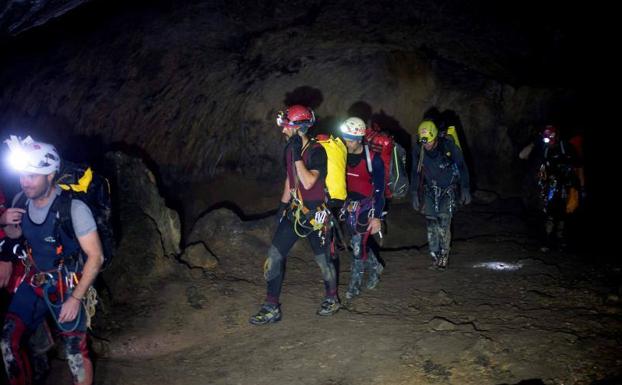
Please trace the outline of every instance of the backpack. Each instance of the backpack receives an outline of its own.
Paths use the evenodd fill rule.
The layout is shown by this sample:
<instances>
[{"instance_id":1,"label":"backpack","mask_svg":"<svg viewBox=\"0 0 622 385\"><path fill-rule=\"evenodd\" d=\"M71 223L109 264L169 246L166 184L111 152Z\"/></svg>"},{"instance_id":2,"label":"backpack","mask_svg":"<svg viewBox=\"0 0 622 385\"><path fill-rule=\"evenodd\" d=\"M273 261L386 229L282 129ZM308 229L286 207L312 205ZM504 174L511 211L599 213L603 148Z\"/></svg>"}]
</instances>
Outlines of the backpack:
<instances>
[{"instance_id":1,"label":"backpack","mask_svg":"<svg viewBox=\"0 0 622 385\"><path fill-rule=\"evenodd\" d=\"M445 134L446 137L451 137L454 143L458 148L458 149L462 150L460 142L458 136L456 128L454 125L447 127Z\"/></svg>"},{"instance_id":2,"label":"backpack","mask_svg":"<svg viewBox=\"0 0 622 385\"><path fill-rule=\"evenodd\" d=\"M367 129L365 136L366 145L373 151L380 154L385 168L385 198L402 198L407 195L409 188L409 184L408 175L406 171L407 154L404 148L396 142L392 136L380 130L378 124L373 124L372 127ZM371 174L371 159L367 158L368 169Z\"/></svg>"},{"instance_id":3,"label":"backpack","mask_svg":"<svg viewBox=\"0 0 622 385\"><path fill-rule=\"evenodd\" d=\"M347 149L344 143L340 138L336 138L331 135L316 135L315 141L323 146L327 155L327 173L325 183L330 201L343 201L347 198L346 179L346 171Z\"/></svg>"},{"instance_id":4,"label":"backpack","mask_svg":"<svg viewBox=\"0 0 622 385\"><path fill-rule=\"evenodd\" d=\"M69 162L64 162L56 183L63 190L50 209L58 212L57 229L56 234L60 228L69 236L75 239L76 237L73 227L71 215L71 199L82 200L90 209L97 226L97 230L101 241L104 261L100 271L104 270L111 262L113 255L115 243L111 215L111 193L109 181L104 176L93 172L89 166L76 164ZM22 194L15 206L26 208L26 197Z\"/></svg>"}]
</instances>

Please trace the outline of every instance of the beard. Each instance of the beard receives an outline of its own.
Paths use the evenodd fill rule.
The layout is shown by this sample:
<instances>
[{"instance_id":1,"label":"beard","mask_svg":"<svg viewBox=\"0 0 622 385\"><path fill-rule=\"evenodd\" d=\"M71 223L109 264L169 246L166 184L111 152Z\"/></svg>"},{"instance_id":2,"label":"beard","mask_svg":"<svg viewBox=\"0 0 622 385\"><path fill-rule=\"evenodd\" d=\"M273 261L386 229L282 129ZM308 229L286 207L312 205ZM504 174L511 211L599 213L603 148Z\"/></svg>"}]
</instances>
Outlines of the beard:
<instances>
[{"instance_id":1,"label":"beard","mask_svg":"<svg viewBox=\"0 0 622 385\"><path fill-rule=\"evenodd\" d=\"M49 191L50 187L50 183L49 183L46 178L45 183L40 186L34 187L30 187L26 188L22 187L24 194L28 199L32 200L36 200L46 196Z\"/></svg>"}]
</instances>

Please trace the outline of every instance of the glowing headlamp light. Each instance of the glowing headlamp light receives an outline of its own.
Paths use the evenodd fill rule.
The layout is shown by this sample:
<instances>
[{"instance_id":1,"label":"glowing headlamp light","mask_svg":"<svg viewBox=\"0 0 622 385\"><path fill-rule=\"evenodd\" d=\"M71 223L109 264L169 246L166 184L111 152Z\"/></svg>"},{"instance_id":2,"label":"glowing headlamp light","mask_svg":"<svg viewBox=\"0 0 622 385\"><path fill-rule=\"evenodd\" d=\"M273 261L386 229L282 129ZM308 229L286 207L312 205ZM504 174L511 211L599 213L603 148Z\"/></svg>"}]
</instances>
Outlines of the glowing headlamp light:
<instances>
[{"instance_id":1,"label":"glowing headlamp light","mask_svg":"<svg viewBox=\"0 0 622 385\"><path fill-rule=\"evenodd\" d=\"M547 137L545 137L544 139L543 137L543 142L547 144L551 141L551 139Z\"/></svg>"},{"instance_id":2,"label":"glowing headlamp light","mask_svg":"<svg viewBox=\"0 0 622 385\"><path fill-rule=\"evenodd\" d=\"M8 159L10 166L14 169L18 171L22 171L26 169L30 164L30 160L27 154L23 150L17 149L9 152Z\"/></svg>"},{"instance_id":3,"label":"glowing headlamp light","mask_svg":"<svg viewBox=\"0 0 622 385\"><path fill-rule=\"evenodd\" d=\"M277 114L277 116L276 120L277 126L282 127L286 125L289 125L289 119L287 119L286 114L285 112L281 111L280 110Z\"/></svg>"},{"instance_id":4,"label":"glowing headlamp light","mask_svg":"<svg viewBox=\"0 0 622 385\"><path fill-rule=\"evenodd\" d=\"M432 135L428 129L424 128L419 130L419 141L424 144L428 144L427 143L432 141Z\"/></svg>"}]
</instances>

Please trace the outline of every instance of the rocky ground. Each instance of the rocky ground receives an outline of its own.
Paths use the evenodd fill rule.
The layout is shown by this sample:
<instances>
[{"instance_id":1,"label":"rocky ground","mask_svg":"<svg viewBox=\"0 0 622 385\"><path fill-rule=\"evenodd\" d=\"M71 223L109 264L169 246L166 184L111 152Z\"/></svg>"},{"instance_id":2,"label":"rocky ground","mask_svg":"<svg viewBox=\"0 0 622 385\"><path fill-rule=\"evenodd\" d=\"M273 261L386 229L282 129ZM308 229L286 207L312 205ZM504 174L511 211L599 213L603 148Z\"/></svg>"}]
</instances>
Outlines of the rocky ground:
<instances>
[{"instance_id":1,"label":"rocky ground","mask_svg":"<svg viewBox=\"0 0 622 385\"><path fill-rule=\"evenodd\" d=\"M447 271L429 270L423 219L402 202L393 206L382 257L386 265L381 283L374 291L366 291L334 316L323 318L315 314L323 293L321 278L305 244L297 245L290 255L282 298L283 320L276 324L259 327L248 324L248 317L257 310L265 291L261 270L271 231L271 219L241 222L227 209L213 211L198 220L187 240L206 243L219 264L215 270L185 269L132 294L132 300L115 307L100 335L110 342L94 339L101 356L97 361L96 383L104 385L207 384L310 384L333 385L368 384L622 384L622 305L620 301L621 268L600 261L600 255L580 256L568 253L541 254L533 234L533 222L523 216L520 205L511 199L486 204L476 203L456 215L453 254ZM344 254L341 259L340 293L344 294L349 276L349 257Z\"/></svg>"}]
</instances>

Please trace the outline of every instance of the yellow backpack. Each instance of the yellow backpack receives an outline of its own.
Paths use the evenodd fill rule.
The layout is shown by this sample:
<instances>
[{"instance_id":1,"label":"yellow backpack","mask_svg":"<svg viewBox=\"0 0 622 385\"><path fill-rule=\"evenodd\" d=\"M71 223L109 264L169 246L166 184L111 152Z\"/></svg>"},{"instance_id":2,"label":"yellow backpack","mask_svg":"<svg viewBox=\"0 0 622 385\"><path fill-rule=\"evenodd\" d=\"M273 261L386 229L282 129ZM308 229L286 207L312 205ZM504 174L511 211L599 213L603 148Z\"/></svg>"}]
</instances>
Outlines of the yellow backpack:
<instances>
[{"instance_id":1,"label":"yellow backpack","mask_svg":"<svg viewBox=\"0 0 622 385\"><path fill-rule=\"evenodd\" d=\"M346 171L347 149L344 143L340 138L336 138L331 135L317 135L315 141L323 146L327 155L327 167L326 186L330 200L345 200L347 196L346 181Z\"/></svg>"},{"instance_id":2,"label":"yellow backpack","mask_svg":"<svg viewBox=\"0 0 622 385\"><path fill-rule=\"evenodd\" d=\"M566 213L570 214L574 212L579 206L579 192L576 188L572 187L569 188L566 204Z\"/></svg>"},{"instance_id":3,"label":"yellow backpack","mask_svg":"<svg viewBox=\"0 0 622 385\"><path fill-rule=\"evenodd\" d=\"M461 149L460 141L459 141L457 132L455 126L449 126L447 129L447 130L446 134L453 139L455 145L460 149Z\"/></svg>"}]
</instances>

